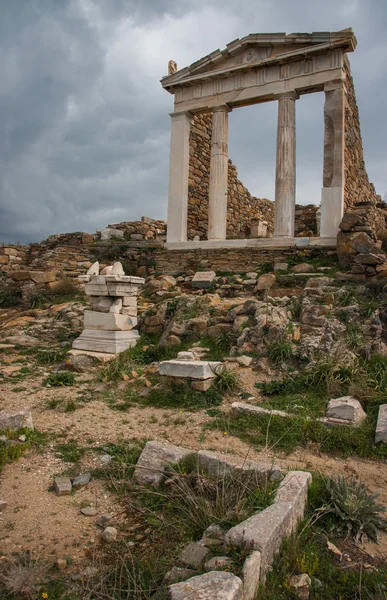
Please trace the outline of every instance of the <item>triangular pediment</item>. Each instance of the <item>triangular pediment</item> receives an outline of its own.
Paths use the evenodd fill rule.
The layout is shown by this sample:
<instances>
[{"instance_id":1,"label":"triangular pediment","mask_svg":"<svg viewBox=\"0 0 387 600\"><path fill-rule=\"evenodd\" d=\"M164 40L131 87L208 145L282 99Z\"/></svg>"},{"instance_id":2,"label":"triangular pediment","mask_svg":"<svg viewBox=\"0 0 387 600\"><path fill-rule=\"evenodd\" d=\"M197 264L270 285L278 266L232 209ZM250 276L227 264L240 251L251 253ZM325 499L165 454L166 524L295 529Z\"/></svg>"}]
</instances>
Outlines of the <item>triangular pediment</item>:
<instances>
[{"instance_id":1,"label":"triangular pediment","mask_svg":"<svg viewBox=\"0 0 387 600\"><path fill-rule=\"evenodd\" d=\"M295 33L291 34L280 33L262 34L251 34L241 39L237 39L227 45L224 50L217 50L190 65L163 78L161 82L165 90L177 86L188 85L203 78L213 78L222 77L226 74L277 62L284 63L321 52L336 48L342 48L346 51L353 51L356 46L356 39L351 28L337 32Z\"/></svg>"}]
</instances>

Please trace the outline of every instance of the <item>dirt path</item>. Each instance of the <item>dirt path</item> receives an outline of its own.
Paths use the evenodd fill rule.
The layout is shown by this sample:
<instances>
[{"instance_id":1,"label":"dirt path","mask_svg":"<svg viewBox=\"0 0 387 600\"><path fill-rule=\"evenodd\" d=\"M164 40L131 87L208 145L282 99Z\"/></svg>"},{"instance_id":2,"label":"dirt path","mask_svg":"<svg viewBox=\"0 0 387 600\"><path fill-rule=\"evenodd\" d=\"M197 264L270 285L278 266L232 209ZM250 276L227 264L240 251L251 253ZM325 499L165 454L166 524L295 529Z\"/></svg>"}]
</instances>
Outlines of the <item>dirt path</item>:
<instances>
[{"instance_id":1,"label":"dirt path","mask_svg":"<svg viewBox=\"0 0 387 600\"><path fill-rule=\"evenodd\" d=\"M96 507L99 513L108 512L118 515L122 509L112 493L106 491L102 483L95 480L72 496L58 498L50 489L54 475L62 472L71 465L63 462L55 451L55 445L75 438L80 446L96 447L105 443L134 439L164 439L193 449L206 448L276 463L285 468L305 468L329 475L339 473L358 476L371 491L380 490L380 500L387 505L387 463L352 458L340 459L324 454L315 449L300 449L287 456L280 453L268 453L258 452L237 438L216 430L203 430L203 425L212 419L203 412L190 413L185 411L133 406L124 412L112 410L100 394L92 391L96 384L90 381L90 376L83 375L76 387L62 388L41 388L42 378L28 378L25 382L15 385L11 379L0 386L0 409L12 410L27 407L31 409L36 429L49 434L49 443L42 454L30 452L17 462L7 466L0 477L0 496L9 502L6 511L0 515L0 555L6 556L14 552L29 550L42 556L70 559L75 565L85 560L85 554L98 540L98 531L95 525L96 517L86 517L80 514L80 507L91 504ZM73 412L47 408L47 402L61 398L65 401L78 398L82 394L90 395L92 400ZM82 472L101 465L99 453L89 450L82 462ZM387 553L387 536L382 536L380 547L369 543L366 548L371 554Z\"/></svg>"}]
</instances>

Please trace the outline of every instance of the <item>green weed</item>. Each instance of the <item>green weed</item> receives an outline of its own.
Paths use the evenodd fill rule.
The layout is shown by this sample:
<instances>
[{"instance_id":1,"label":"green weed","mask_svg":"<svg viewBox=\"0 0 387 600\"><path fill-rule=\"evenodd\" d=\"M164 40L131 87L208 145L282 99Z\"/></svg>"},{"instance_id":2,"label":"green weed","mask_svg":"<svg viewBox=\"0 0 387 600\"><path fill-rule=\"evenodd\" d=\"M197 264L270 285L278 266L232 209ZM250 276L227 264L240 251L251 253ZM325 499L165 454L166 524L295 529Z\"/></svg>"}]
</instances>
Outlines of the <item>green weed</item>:
<instances>
[{"instance_id":1,"label":"green weed","mask_svg":"<svg viewBox=\"0 0 387 600\"><path fill-rule=\"evenodd\" d=\"M61 387L65 386L66 387L75 385L75 375L70 372L64 372L62 373L51 373L45 381L45 385L52 387Z\"/></svg>"}]
</instances>

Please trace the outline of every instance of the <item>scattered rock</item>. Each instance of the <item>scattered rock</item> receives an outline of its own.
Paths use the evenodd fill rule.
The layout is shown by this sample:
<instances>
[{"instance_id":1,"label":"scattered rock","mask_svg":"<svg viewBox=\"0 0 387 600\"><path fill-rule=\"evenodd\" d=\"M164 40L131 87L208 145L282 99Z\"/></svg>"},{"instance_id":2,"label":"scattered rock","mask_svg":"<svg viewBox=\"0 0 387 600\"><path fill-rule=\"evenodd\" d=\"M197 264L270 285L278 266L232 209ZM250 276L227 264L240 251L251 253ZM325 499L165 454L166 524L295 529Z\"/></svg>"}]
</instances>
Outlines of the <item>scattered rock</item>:
<instances>
[{"instance_id":1,"label":"scattered rock","mask_svg":"<svg viewBox=\"0 0 387 600\"><path fill-rule=\"evenodd\" d=\"M36 346L40 345L41 342L36 338L25 334L17 334L7 338L8 342L12 343L10 344L25 346L29 347Z\"/></svg>"},{"instance_id":2,"label":"scattered rock","mask_svg":"<svg viewBox=\"0 0 387 600\"><path fill-rule=\"evenodd\" d=\"M380 405L378 416L375 435L375 443L383 442L387 444L387 404Z\"/></svg>"},{"instance_id":3,"label":"scattered rock","mask_svg":"<svg viewBox=\"0 0 387 600\"><path fill-rule=\"evenodd\" d=\"M253 358L249 356L242 355L238 357L237 356L236 361L240 366L245 367L250 367L253 361Z\"/></svg>"},{"instance_id":4,"label":"scattered rock","mask_svg":"<svg viewBox=\"0 0 387 600\"><path fill-rule=\"evenodd\" d=\"M95 359L89 356L80 354L81 355L69 355L66 359L64 363L60 364L59 370L64 370L78 373L82 373L87 372L94 367L95 363Z\"/></svg>"},{"instance_id":5,"label":"scattered rock","mask_svg":"<svg viewBox=\"0 0 387 600\"><path fill-rule=\"evenodd\" d=\"M4 431L8 429L12 431L20 429L25 428L32 430L34 429L33 424L31 412L26 409L20 411L14 412L0 411L0 431Z\"/></svg>"},{"instance_id":6,"label":"scattered rock","mask_svg":"<svg viewBox=\"0 0 387 600\"><path fill-rule=\"evenodd\" d=\"M332 543L328 540L327 542L327 546L328 550L336 555L340 558L340 562L342 558L342 552Z\"/></svg>"},{"instance_id":7,"label":"scattered rock","mask_svg":"<svg viewBox=\"0 0 387 600\"><path fill-rule=\"evenodd\" d=\"M309 589L312 582L309 576L305 573L299 575L295 575L290 578L290 585L294 590L298 597L302 600L309 600Z\"/></svg>"},{"instance_id":8,"label":"scattered rock","mask_svg":"<svg viewBox=\"0 0 387 600\"><path fill-rule=\"evenodd\" d=\"M356 398L349 396L339 398L330 400L328 406L326 414L327 418L338 419L350 422L354 427L358 426L366 419L366 415L359 401Z\"/></svg>"},{"instance_id":9,"label":"scattered rock","mask_svg":"<svg viewBox=\"0 0 387 600\"><path fill-rule=\"evenodd\" d=\"M104 542L109 543L116 541L118 533L117 528L107 526L101 534L101 538Z\"/></svg>"},{"instance_id":10,"label":"scattered rock","mask_svg":"<svg viewBox=\"0 0 387 600\"><path fill-rule=\"evenodd\" d=\"M95 262L94 262L88 270L87 273L87 275L94 276L99 275L99 262L97 261Z\"/></svg>"},{"instance_id":11,"label":"scattered rock","mask_svg":"<svg viewBox=\"0 0 387 600\"><path fill-rule=\"evenodd\" d=\"M109 240L113 238L123 238L125 233L121 230L112 228L104 228L101 232L101 240Z\"/></svg>"},{"instance_id":12,"label":"scattered rock","mask_svg":"<svg viewBox=\"0 0 387 600\"><path fill-rule=\"evenodd\" d=\"M288 263L282 262L275 262L273 268L274 272L281 271L281 270L285 271L288 270Z\"/></svg>"},{"instance_id":13,"label":"scattered rock","mask_svg":"<svg viewBox=\"0 0 387 600\"><path fill-rule=\"evenodd\" d=\"M192 280L192 287L200 289L207 289L210 287L216 276L216 273L213 271L205 271L201 272L196 272Z\"/></svg>"},{"instance_id":14,"label":"scattered rock","mask_svg":"<svg viewBox=\"0 0 387 600\"><path fill-rule=\"evenodd\" d=\"M133 477L138 484L146 485L159 486L164 476L164 469L168 464L175 463L191 453L191 451L174 445L168 442L150 441L145 446L140 456L135 469Z\"/></svg>"},{"instance_id":15,"label":"scattered rock","mask_svg":"<svg viewBox=\"0 0 387 600\"><path fill-rule=\"evenodd\" d=\"M226 540L225 539L225 532L220 526L216 524L211 524L205 531L203 535L209 538L213 538L222 541Z\"/></svg>"},{"instance_id":16,"label":"scattered rock","mask_svg":"<svg viewBox=\"0 0 387 600\"><path fill-rule=\"evenodd\" d=\"M76 488L82 487L88 485L91 479L91 477L90 473L86 473L80 475L76 477L72 480L72 485L75 489Z\"/></svg>"},{"instance_id":17,"label":"scattered rock","mask_svg":"<svg viewBox=\"0 0 387 600\"><path fill-rule=\"evenodd\" d=\"M80 512L85 516L95 516L97 513L98 512L96 508L92 507L83 507L85 508L81 508Z\"/></svg>"},{"instance_id":18,"label":"scattered rock","mask_svg":"<svg viewBox=\"0 0 387 600\"><path fill-rule=\"evenodd\" d=\"M105 454L100 457L101 462L107 464L111 462L113 458L114 457L108 454Z\"/></svg>"},{"instance_id":19,"label":"scattered rock","mask_svg":"<svg viewBox=\"0 0 387 600\"><path fill-rule=\"evenodd\" d=\"M185 582L177 583L169 586L170 600L186 600L190 599L211 600L242 600L243 596L243 584L240 578L230 573L220 571L216 571L193 577Z\"/></svg>"},{"instance_id":20,"label":"scattered rock","mask_svg":"<svg viewBox=\"0 0 387 600\"><path fill-rule=\"evenodd\" d=\"M276 280L276 276L272 273L268 273L260 276L257 283L256 291L264 291L270 289L274 284Z\"/></svg>"},{"instance_id":21,"label":"scattered rock","mask_svg":"<svg viewBox=\"0 0 387 600\"><path fill-rule=\"evenodd\" d=\"M96 524L99 527L105 527L106 523L108 522L112 519L112 515L109 513L104 513L97 519Z\"/></svg>"},{"instance_id":22,"label":"scattered rock","mask_svg":"<svg viewBox=\"0 0 387 600\"><path fill-rule=\"evenodd\" d=\"M174 566L171 570L167 572L164 578L164 583L168 584L168 585L184 581L191 577L196 575L196 572L190 569L181 567Z\"/></svg>"},{"instance_id":23,"label":"scattered rock","mask_svg":"<svg viewBox=\"0 0 387 600\"><path fill-rule=\"evenodd\" d=\"M2 512L6 509L7 505L7 502L3 500L0 500L0 512Z\"/></svg>"},{"instance_id":24,"label":"scattered rock","mask_svg":"<svg viewBox=\"0 0 387 600\"><path fill-rule=\"evenodd\" d=\"M67 562L65 559L59 558L58 558L56 562L56 564L57 568L61 571L65 570L67 567Z\"/></svg>"},{"instance_id":25,"label":"scattered rock","mask_svg":"<svg viewBox=\"0 0 387 600\"><path fill-rule=\"evenodd\" d=\"M193 352L186 351L182 351L177 354L177 360L195 360L195 356Z\"/></svg>"},{"instance_id":26,"label":"scattered rock","mask_svg":"<svg viewBox=\"0 0 387 600\"><path fill-rule=\"evenodd\" d=\"M55 492L58 497L68 495L70 495L72 488L72 486L71 481L69 477L59 477L54 479L54 486Z\"/></svg>"},{"instance_id":27,"label":"scattered rock","mask_svg":"<svg viewBox=\"0 0 387 600\"><path fill-rule=\"evenodd\" d=\"M210 554L211 556L211 551L206 547L199 542L194 542L187 544L178 557L177 561L180 566L187 567L196 571L201 569L205 561Z\"/></svg>"},{"instance_id":28,"label":"scattered rock","mask_svg":"<svg viewBox=\"0 0 387 600\"><path fill-rule=\"evenodd\" d=\"M218 557L214 557L207 561L204 566L204 570L208 572L210 571L223 570L227 568L232 566L233 562L231 558L224 556L220 556Z\"/></svg>"}]
</instances>

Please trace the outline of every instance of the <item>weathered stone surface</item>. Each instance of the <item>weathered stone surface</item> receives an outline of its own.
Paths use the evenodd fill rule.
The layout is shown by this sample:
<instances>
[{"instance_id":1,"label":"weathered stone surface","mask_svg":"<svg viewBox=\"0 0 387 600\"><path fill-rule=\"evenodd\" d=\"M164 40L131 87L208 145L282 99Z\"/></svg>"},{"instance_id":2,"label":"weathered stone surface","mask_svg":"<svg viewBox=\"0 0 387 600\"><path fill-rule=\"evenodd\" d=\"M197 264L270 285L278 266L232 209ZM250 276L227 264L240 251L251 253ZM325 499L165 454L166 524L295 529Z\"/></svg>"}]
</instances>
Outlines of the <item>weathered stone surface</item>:
<instances>
[{"instance_id":1,"label":"weathered stone surface","mask_svg":"<svg viewBox=\"0 0 387 600\"><path fill-rule=\"evenodd\" d=\"M358 263L362 265L379 265L385 262L385 254L379 255L371 253L366 253L368 254L357 254L354 260L355 263Z\"/></svg>"},{"instance_id":2,"label":"weathered stone surface","mask_svg":"<svg viewBox=\"0 0 387 600\"><path fill-rule=\"evenodd\" d=\"M164 361L160 363L160 375L163 375L172 377L196 379L203 380L213 378L216 370L222 366L222 362L218 362L179 360L172 360L168 361Z\"/></svg>"},{"instance_id":3,"label":"weathered stone surface","mask_svg":"<svg viewBox=\"0 0 387 600\"><path fill-rule=\"evenodd\" d=\"M110 265L105 267L101 270L101 275L105 275L103 276L109 275L111 274L113 267L114 266Z\"/></svg>"},{"instance_id":4,"label":"weathered stone surface","mask_svg":"<svg viewBox=\"0 0 387 600\"><path fill-rule=\"evenodd\" d=\"M90 283L86 283L85 288L85 294L88 296L108 296L108 287L106 283L102 284L97 284L89 282Z\"/></svg>"},{"instance_id":5,"label":"weathered stone surface","mask_svg":"<svg viewBox=\"0 0 387 600\"><path fill-rule=\"evenodd\" d=\"M290 585L294 590L298 597L302 600L309 600L309 591L312 581L310 577L305 573L298 575L293 575L290 579Z\"/></svg>"},{"instance_id":6,"label":"weathered stone surface","mask_svg":"<svg viewBox=\"0 0 387 600\"><path fill-rule=\"evenodd\" d=\"M250 460L243 457L238 457L231 455L221 454L220 452L200 450L198 453L198 457L199 465L207 470L211 474L216 477L221 477L231 472L244 472L255 473L259 476L265 476L267 475L275 477L280 474L280 470L273 464Z\"/></svg>"},{"instance_id":7,"label":"weathered stone surface","mask_svg":"<svg viewBox=\"0 0 387 600\"><path fill-rule=\"evenodd\" d=\"M274 272L280 271L283 270L285 271L288 270L288 263L284 262L275 262L273 268Z\"/></svg>"},{"instance_id":8,"label":"weathered stone surface","mask_svg":"<svg viewBox=\"0 0 387 600\"><path fill-rule=\"evenodd\" d=\"M249 356L242 355L238 357L237 357L236 361L240 366L245 367L250 367L253 361L253 358Z\"/></svg>"},{"instance_id":9,"label":"weathered stone surface","mask_svg":"<svg viewBox=\"0 0 387 600\"><path fill-rule=\"evenodd\" d=\"M101 534L101 538L104 542L109 543L114 542L117 538L118 532L116 528L112 527L106 527L102 533Z\"/></svg>"},{"instance_id":10,"label":"weathered stone surface","mask_svg":"<svg viewBox=\"0 0 387 600\"><path fill-rule=\"evenodd\" d=\"M99 275L99 263L100 262L96 261L90 267L87 272L87 275L91 276L95 276Z\"/></svg>"},{"instance_id":11,"label":"weathered stone surface","mask_svg":"<svg viewBox=\"0 0 387 600\"><path fill-rule=\"evenodd\" d=\"M2 512L6 509L7 505L7 502L3 500L0 499L0 512Z\"/></svg>"},{"instance_id":12,"label":"weathered stone surface","mask_svg":"<svg viewBox=\"0 0 387 600\"><path fill-rule=\"evenodd\" d=\"M101 240L109 240L113 238L123 238L125 233L121 230L107 227L108 228L104 228L101 232Z\"/></svg>"},{"instance_id":13,"label":"weathered stone surface","mask_svg":"<svg viewBox=\"0 0 387 600\"><path fill-rule=\"evenodd\" d=\"M183 352L179 352L177 356L177 360L195 360L195 356L193 352L185 351L181 351Z\"/></svg>"},{"instance_id":14,"label":"weathered stone surface","mask_svg":"<svg viewBox=\"0 0 387 600\"><path fill-rule=\"evenodd\" d=\"M259 291L264 291L270 289L274 284L276 280L276 278L275 274L269 273L267 274L261 275L258 280L256 290Z\"/></svg>"},{"instance_id":15,"label":"weathered stone surface","mask_svg":"<svg viewBox=\"0 0 387 600\"><path fill-rule=\"evenodd\" d=\"M232 411L238 413L254 415L258 416L265 415L274 415L282 417L289 417L293 415L284 411L279 410L262 408L262 407L242 402L233 402L232 405Z\"/></svg>"},{"instance_id":16,"label":"weathered stone surface","mask_svg":"<svg viewBox=\"0 0 387 600\"><path fill-rule=\"evenodd\" d=\"M70 495L72 488L72 486L71 481L69 477L59 477L54 479L54 489L57 496L61 496Z\"/></svg>"},{"instance_id":17,"label":"weathered stone surface","mask_svg":"<svg viewBox=\"0 0 387 600\"><path fill-rule=\"evenodd\" d=\"M378 416L375 435L375 443L383 442L387 444L387 404L380 405Z\"/></svg>"},{"instance_id":18,"label":"weathered stone surface","mask_svg":"<svg viewBox=\"0 0 387 600\"><path fill-rule=\"evenodd\" d=\"M98 512L96 508L92 507L85 507L80 509L80 511L82 515L87 516L95 516Z\"/></svg>"},{"instance_id":19,"label":"weathered stone surface","mask_svg":"<svg viewBox=\"0 0 387 600\"><path fill-rule=\"evenodd\" d=\"M192 380L191 383L191 387L197 391L202 392L208 391L212 386L214 382L215 378L207 378L209 379L201 380Z\"/></svg>"},{"instance_id":20,"label":"weathered stone surface","mask_svg":"<svg viewBox=\"0 0 387 600\"><path fill-rule=\"evenodd\" d=\"M226 544L241 547L245 546L255 550L259 550L262 556L261 569L261 579L264 580L267 569L271 564L275 554L278 552L283 539L291 533L293 525L293 505L289 502L277 502L267 508L263 511L253 516L234 527L230 529L226 535Z\"/></svg>"},{"instance_id":21,"label":"weathered stone surface","mask_svg":"<svg viewBox=\"0 0 387 600\"><path fill-rule=\"evenodd\" d=\"M165 467L169 464L177 462L186 456L192 453L192 451L173 445L168 442L150 441L145 446L138 460L133 476L136 482L143 485L159 486L163 479Z\"/></svg>"},{"instance_id":22,"label":"weathered stone surface","mask_svg":"<svg viewBox=\"0 0 387 600\"><path fill-rule=\"evenodd\" d=\"M349 212L344 215L344 216L339 226L339 228L343 231L349 231L361 221L361 214L360 216L358 212Z\"/></svg>"},{"instance_id":23,"label":"weathered stone surface","mask_svg":"<svg viewBox=\"0 0 387 600\"><path fill-rule=\"evenodd\" d=\"M206 572L219 570L223 570L231 567L233 563L232 559L228 557L224 556L218 556L212 558L205 563L204 568Z\"/></svg>"},{"instance_id":24,"label":"weathered stone surface","mask_svg":"<svg viewBox=\"0 0 387 600\"><path fill-rule=\"evenodd\" d=\"M177 562L179 566L186 567L191 569L195 571L200 570L203 566L205 561L211 554L211 550L199 542L194 542L187 544L177 558Z\"/></svg>"},{"instance_id":25,"label":"weathered stone surface","mask_svg":"<svg viewBox=\"0 0 387 600\"><path fill-rule=\"evenodd\" d=\"M170 599L173 600L243 600L243 585L241 579L230 573L226 573L221 571L217 571L194 577L185 582L174 584L169 587Z\"/></svg>"},{"instance_id":26,"label":"weathered stone surface","mask_svg":"<svg viewBox=\"0 0 387 600\"><path fill-rule=\"evenodd\" d=\"M102 313L95 311L84 310L84 328L90 330L115 331L129 331L137 326L137 318L119 314L107 313Z\"/></svg>"},{"instance_id":27,"label":"weathered stone surface","mask_svg":"<svg viewBox=\"0 0 387 600\"><path fill-rule=\"evenodd\" d=\"M303 517L307 503L308 493L308 488L312 481L312 476L309 472L297 471L290 471L282 481L275 495L274 503L281 502L288 502L292 504L293 508L293 529L296 529L298 523Z\"/></svg>"},{"instance_id":28,"label":"weathered stone surface","mask_svg":"<svg viewBox=\"0 0 387 600\"><path fill-rule=\"evenodd\" d=\"M217 524L211 524L205 531L203 535L203 537L217 539L223 542L225 538L226 532Z\"/></svg>"},{"instance_id":29,"label":"weathered stone surface","mask_svg":"<svg viewBox=\"0 0 387 600\"><path fill-rule=\"evenodd\" d=\"M118 261L113 263L112 268L109 274L110 275L117 275L121 276L126 274L125 273L121 262L118 262Z\"/></svg>"},{"instance_id":30,"label":"weathered stone surface","mask_svg":"<svg viewBox=\"0 0 387 600\"><path fill-rule=\"evenodd\" d=\"M108 331L84 329L80 336L72 344L72 348L89 352L97 352L106 355L113 354L117 354L131 347L134 347L139 337L138 331L133 329L129 331Z\"/></svg>"},{"instance_id":31,"label":"weathered stone surface","mask_svg":"<svg viewBox=\"0 0 387 600\"><path fill-rule=\"evenodd\" d=\"M105 527L106 523L107 523L112 519L112 515L109 513L104 513L97 519L96 524L99 527Z\"/></svg>"},{"instance_id":32,"label":"weathered stone surface","mask_svg":"<svg viewBox=\"0 0 387 600\"><path fill-rule=\"evenodd\" d=\"M33 424L31 412L26 409L24 410L11 412L5 411L0 411L0 432L8 429L12 431L23 428L34 429Z\"/></svg>"},{"instance_id":33,"label":"weathered stone surface","mask_svg":"<svg viewBox=\"0 0 387 600\"><path fill-rule=\"evenodd\" d=\"M79 475L72 480L72 484L73 488L78 488L86 486L90 482L91 478L91 477L90 473L85 473L80 475Z\"/></svg>"},{"instance_id":34,"label":"weathered stone surface","mask_svg":"<svg viewBox=\"0 0 387 600\"><path fill-rule=\"evenodd\" d=\"M331 305L311 304L304 299L301 312L300 322L306 325L309 325L313 327L323 327L325 324L327 315L331 309Z\"/></svg>"},{"instance_id":35,"label":"weathered stone surface","mask_svg":"<svg viewBox=\"0 0 387 600\"><path fill-rule=\"evenodd\" d=\"M110 308L113 303L113 299L106 296L90 296L89 301L91 309L98 312L107 313L110 311Z\"/></svg>"},{"instance_id":36,"label":"weathered stone surface","mask_svg":"<svg viewBox=\"0 0 387 600\"><path fill-rule=\"evenodd\" d=\"M259 586L261 567L261 553L257 550L251 553L249 557L245 561L243 567L242 574L244 597L243 595L244 600L254 600Z\"/></svg>"},{"instance_id":37,"label":"weathered stone surface","mask_svg":"<svg viewBox=\"0 0 387 600\"><path fill-rule=\"evenodd\" d=\"M9 337L7 338L10 343L12 344L30 347L40 345L40 341L36 338L32 336L26 334L20 333L22 334L17 334Z\"/></svg>"},{"instance_id":38,"label":"weathered stone surface","mask_svg":"<svg viewBox=\"0 0 387 600\"><path fill-rule=\"evenodd\" d=\"M66 358L65 362L60 365L60 370L65 370L78 373L82 373L90 371L95 365L98 361L90 356L79 354L81 355L71 355Z\"/></svg>"},{"instance_id":39,"label":"weathered stone surface","mask_svg":"<svg viewBox=\"0 0 387 600\"><path fill-rule=\"evenodd\" d=\"M329 418L350 421L353 426L358 426L366 419L366 415L359 401L355 398L350 396L329 400L326 416Z\"/></svg>"},{"instance_id":40,"label":"weathered stone surface","mask_svg":"<svg viewBox=\"0 0 387 600\"><path fill-rule=\"evenodd\" d=\"M168 585L184 581L196 575L196 572L191 569L180 567L174 566L171 570L167 572L164 578L164 582Z\"/></svg>"},{"instance_id":41,"label":"weathered stone surface","mask_svg":"<svg viewBox=\"0 0 387 600\"><path fill-rule=\"evenodd\" d=\"M315 271L315 269L312 265L305 263L301 263L292 267L292 272L297 273L302 273L300 274L307 273L305 274L310 273Z\"/></svg>"},{"instance_id":42,"label":"weathered stone surface","mask_svg":"<svg viewBox=\"0 0 387 600\"><path fill-rule=\"evenodd\" d=\"M231 331L232 327L232 325L228 323L218 323L218 324L208 327L208 337L215 339L222 335L226 335Z\"/></svg>"},{"instance_id":43,"label":"weathered stone surface","mask_svg":"<svg viewBox=\"0 0 387 600\"><path fill-rule=\"evenodd\" d=\"M121 298L117 298L117 299L113 301L109 309L109 312L113 314L120 314L121 311L123 306Z\"/></svg>"},{"instance_id":44,"label":"weathered stone surface","mask_svg":"<svg viewBox=\"0 0 387 600\"><path fill-rule=\"evenodd\" d=\"M201 272L196 272L192 280L192 288L206 289L210 287L216 276L216 273L213 271L205 271Z\"/></svg>"}]
</instances>

